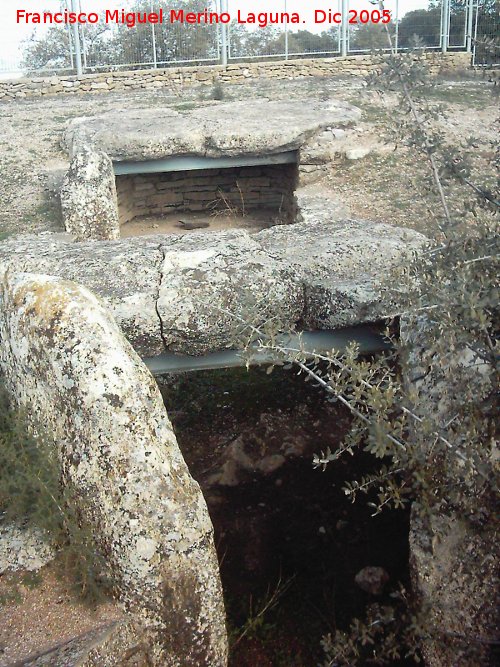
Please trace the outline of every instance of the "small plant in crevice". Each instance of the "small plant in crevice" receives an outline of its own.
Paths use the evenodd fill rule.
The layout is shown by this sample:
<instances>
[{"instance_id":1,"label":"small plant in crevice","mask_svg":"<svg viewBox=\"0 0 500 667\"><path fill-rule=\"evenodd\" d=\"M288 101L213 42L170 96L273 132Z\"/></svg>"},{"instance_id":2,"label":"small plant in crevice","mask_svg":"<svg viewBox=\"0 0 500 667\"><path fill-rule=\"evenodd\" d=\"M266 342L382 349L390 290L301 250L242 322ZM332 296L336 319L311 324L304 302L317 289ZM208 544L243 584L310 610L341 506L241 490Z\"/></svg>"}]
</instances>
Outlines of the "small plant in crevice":
<instances>
[{"instance_id":1,"label":"small plant in crevice","mask_svg":"<svg viewBox=\"0 0 500 667\"><path fill-rule=\"evenodd\" d=\"M326 635L321 642L325 655L325 660L320 667L347 667L360 664L385 665L398 664L402 661L411 661L415 664L422 663L417 648L426 631L421 621L421 615L413 612L405 589L401 587L398 591L392 592L393 604L371 603L366 610L366 615L363 620L356 618L352 621L348 631L337 630L335 633Z\"/></svg>"},{"instance_id":2,"label":"small plant in crevice","mask_svg":"<svg viewBox=\"0 0 500 667\"><path fill-rule=\"evenodd\" d=\"M221 82L218 80L216 80L211 90L211 96L210 94L211 99L217 101L221 101L225 99L225 92Z\"/></svg>"},{"instance_id":3,"label":"small plant in crevice","mask_svg":"<svg viewBox=\"0 0 500 667\"><path fill-rule=\"evenodd\" d=\"M0 383L0 521L5 522L13 521L22 526L32 526L38 528L57 551L56 561L62 573L69 573L76 590L85 601L91 604L98 602L110 584L103 573L106 572L105 560L94 544L91 528L79 514L76 508L74 491L68 484L62 489L60 465L55 450L45 437L31 435L23 414L12 409L5 388Z\"/></svg>"},{"instance_id":4,"label":"small plant in crevice","mask_svg":"<svg viewBox=\"0 0 500 667\"><path fill-rule=\"evenodd\" d=\"M215 217L223 216L230 217L239 217L243 218L247 215L244 197L243 193L238 182L236 182L236 187L238 191L240 203L238 204L234 202L230 194L220 189L217 192L217 199L210 202L208 206L211 210L211 215Z\"/></svg>"},{"instance_id":5,"label":"small plant in crevice","mask_svg":"<svg viewBox=\"0 0 500 667\"><path fill-rule=\"evenodd\" d=\"M233 650L244 638L261 637L274 630L274 626L268 622L268 616L271 611L276 608L282 598L286 593L293 582L293 577L283 581L281 575L273 589L268 589L267 594L260 599L256 600L251 596L249 600L249 607L247 616L245 621L241 627L234 629L231 633L233 637L231 644Z\"/></svg>"},{"instance_id":6,"label":"small plant in crevice","mask_svg":"<svg viewBox=\"0 0 500 667\"><path fill-rule=\"evenodd\" d=\"M306 647L304 640L307 632L302 625L298 628L292 619L290 608L294 594L295 575L285 579L280 575L278 580L269 585L266 592L260 596L250 594L246 599L248 607L243 609L243 596L233 603L246 616L242 621L242 613L238 614L240 621L235 625L233 620L229 621L228 631L229 637L229 666L234 667L253 667L257 665L279 667L302 667L312 664L313 656ZM233 605L230 597L228 603L230 618ZM304 629L304 635L300 634Z\"/></svg>"}]
</instances>

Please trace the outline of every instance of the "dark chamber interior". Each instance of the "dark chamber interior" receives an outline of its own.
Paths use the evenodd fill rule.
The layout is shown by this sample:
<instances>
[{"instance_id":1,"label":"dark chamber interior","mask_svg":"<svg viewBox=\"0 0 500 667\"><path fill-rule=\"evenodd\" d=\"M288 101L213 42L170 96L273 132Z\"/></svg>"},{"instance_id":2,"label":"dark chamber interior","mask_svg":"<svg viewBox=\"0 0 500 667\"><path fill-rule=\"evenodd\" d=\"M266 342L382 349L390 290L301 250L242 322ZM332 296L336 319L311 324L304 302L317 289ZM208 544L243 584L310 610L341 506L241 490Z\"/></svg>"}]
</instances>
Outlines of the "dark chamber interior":
<instances>
[{"instance_id":1,"label":"dark chamber interior","mask_svg":"<svg viewBox=\"0 0 500 667\"><path fill-rule=\"evenodd\" d=\"M408 511L387 511L374 518L364 496L353 504L342 490L343 482L359 478L378 465L372 457L362 452L344 458L322 471L312 467L312 454L337 447L350 427L351 419L345 408L327 400L324 393L290 371L279 368L269 375L261 366L248 371L244 368L163 376L158 381L181 448L192 473L204 492L214 526L233 648L230 664L234 667L266 666L309 667L322 660L321 637L338 629L348 629L352 618L363 618L369 603L390 601L390 593L398 588L399 582L408 585L408 541L409 519ZM367 566L382 566L391 577L382 596L375 597L359 589L353 580L358 571ZM277 590L277 600L256 622L252 621L272 598ZM398 660L394 664L414 664Z\"/></svg>"}]
</instances>

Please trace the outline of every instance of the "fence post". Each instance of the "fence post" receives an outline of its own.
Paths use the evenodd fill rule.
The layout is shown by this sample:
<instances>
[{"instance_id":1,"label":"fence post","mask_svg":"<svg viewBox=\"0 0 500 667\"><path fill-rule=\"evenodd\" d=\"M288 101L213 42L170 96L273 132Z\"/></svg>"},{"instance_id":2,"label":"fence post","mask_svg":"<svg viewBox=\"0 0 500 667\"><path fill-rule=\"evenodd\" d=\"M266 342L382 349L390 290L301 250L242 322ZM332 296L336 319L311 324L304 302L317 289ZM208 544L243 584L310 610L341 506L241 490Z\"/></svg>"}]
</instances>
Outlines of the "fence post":
<instances>
[{"instance_id":1,"label":"fence post","mask_svg":"<svg viewBox=\"0 0 500 667\"><path fill-rule=\"evenodd\" d=\"M398 51L399 43L399 0L396 0L395 7L395 20L394 18L395 26L394 49L394 51L397 55Z\"/></svg>"},{"instance_id":2,"label":"fence post","mask_svg":"<svg viewBox=\"0 0 500 667\"><path fill-rule=\"evenodd\" d=\"M228 62L228 26L225 24L221 24L221 64L226 66ZM220 13L228 12L228 0L220 0Z\"/></svg>"},{"instance_id":3,"label":"fence post","mask_svg":"<svg viewBox=\"0 0 500 667\"><path fill-rule=\"evenodd\" d=\"M74 23L73 26L73 37L75 53L76 67L77 75L81 76L83 72L82 65L82 58L80 38L78 24ZM76 0L71 0L71 11L77 13Z\"/></svg>"},{"instance_id":4,"label":"fence post","mask_svg":"<svg viewBox=\"0 0 500 667\"><path fill-rule=\"evenodd\" d=\"M341 26L340 53L342 57L346 57L348 49L348 4L348 0L341 0L341 15L342 21Z\"/></svg>"},{"instance_id":5,"label":"fence post","mask_svg":"<svg viewBox=\"0 0 500 667\"><path fill-rule=\"evenodd\" d=\"M288 20L285 24L285 60L288 60L289 56L288 32L289 31L288 24ZM287 0L284 0L284 8L285 14L287 11Z\"/></svg>"},{"instance_id":6,"label":"fence post","mask_svg":"<svg viewBox=\"0 0 500 667\"><path fill-rule=\"evenodd\" d=\"M158 66L157 58L156 39L155 27L154 23L151 23L152 48L153 54L153 67L156 69ZM153 1L153 0L150 0L150 10L152 14L154 10Z\"/></svg>"},{"instance_id":7,"label":"fence post","mask_svg":"<svg viewBox=\"0 0 500 667\"><path fill-rule=\"evenodd\" d=\"M467 16L466 39L466 51L471 54L472 51L472 36L473 26L474 4L474 0L468 0L467 11Z\"/></svg>"},{"instance_id":8,"label":"fence post","mask_svg":"<svg viewBox=\"0 0 500 667\"><path fill-rule=\"evenodd\" d=\"M446 53L448 50L449 39L450 21L450 0L442 0L441 23L441 49L442 53Z\"/></svg>"}]
</instances>

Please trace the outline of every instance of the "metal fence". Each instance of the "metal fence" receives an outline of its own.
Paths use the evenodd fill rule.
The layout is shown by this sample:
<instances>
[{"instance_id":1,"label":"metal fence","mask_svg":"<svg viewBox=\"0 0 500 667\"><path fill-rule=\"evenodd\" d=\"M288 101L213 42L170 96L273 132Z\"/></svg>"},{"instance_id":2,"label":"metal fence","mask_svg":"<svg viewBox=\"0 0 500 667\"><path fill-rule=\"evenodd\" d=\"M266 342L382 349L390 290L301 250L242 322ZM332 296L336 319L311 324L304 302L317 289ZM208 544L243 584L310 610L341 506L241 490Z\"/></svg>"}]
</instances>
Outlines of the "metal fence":
<instances>
[{"instance_id":1,"label":"metal fence","mask_svg":"<svg viewBox=\"0 0 500 667\"><path fill-rule=\"evenodd\" d=\"M337 0L338 15L332 8L336 1L317 0L314 11L305 0L225 0L172 0L164 11L166 19L171 9L200 12L230 13L231 21L227 24L213 21L188 24L184 22L138 23L133 28L123 22L122 7L125 12L155 13L164 5L156 0L121 0L119 11L101 0L43 0L43 11L60 11L93 12L100 17L96 23L77 26L51 24L29 30L21 24L16 25L6 39L0 39L0 74L9 72L13 74L58 72L79 73L108 70L171 66L180 64L227 63L235 61L343 56L388 48L386 27L379 22L380 11L370 0ZM403 50L416 45L433 50L462 50L470 52L477 65L491 60L491 39L500 37L497 0L443 0L429 4L426 0L413 0L410 12L406 0L386 0L385 5L392 15L388 26L394 49ZM267 13L269 23L259 25L249 22L249 12L257 15ZM283 13L292 18L295 12L300 15L300 24L274 21ZM38 0L23 0L27 11L41 11ZM14 10L0 9L0 17L5 27ZM107 4L115 20L103 21Z\"/></svg>"}]
</instances>

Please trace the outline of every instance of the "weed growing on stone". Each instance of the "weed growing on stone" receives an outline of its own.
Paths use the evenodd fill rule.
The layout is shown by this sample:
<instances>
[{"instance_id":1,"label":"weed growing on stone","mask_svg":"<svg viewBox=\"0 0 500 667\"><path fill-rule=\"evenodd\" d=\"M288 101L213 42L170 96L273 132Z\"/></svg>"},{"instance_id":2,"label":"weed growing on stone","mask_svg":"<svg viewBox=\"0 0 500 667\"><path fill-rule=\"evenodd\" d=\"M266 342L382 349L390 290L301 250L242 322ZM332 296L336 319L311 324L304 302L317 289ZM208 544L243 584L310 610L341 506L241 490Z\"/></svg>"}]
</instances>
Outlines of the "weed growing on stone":
<instances>
[{"instance_id":1,"label":"weed growing on stone","mask_svg":"<svg viewBox=\"0 0 500 667\"><path fill-rule=\"evenodd\" d=\"M216 81L213 86L211 92L211 99L218 101L221 101L225 99L225 92L223 87L220 81Z\"/></svg>"},{"instance_id":2,"label":"weed growing on stone","mask_svg":"<svg viewBox=\"0 0 500 667\"><path fill-rule=\"evenodd\" d=\"M60 467L54 447L41 435L35 437L29 433L22 414L11 409L5 389L0 384L0 522L16 521L26 526L30 525L39 528L57 550L57 560L63 572L69 572L75 583L75 588L86 602L95 603L102 598L104 589L109 584L104 578L105 564L103 555L98 553L93 541L90 528L77 513L70 488L62 488ZM30 575L28 585L36 585L36 575Z\"/></svg>"},{"instance_id":3,"label":"weed growing on stone","mask_svg":"<svg viewBox=\"0 0 500 667\"><path fill-rule=\"evenodd\" d=\"M209 204L209 208L212 210L211 215L215 217L221 216L232 217L239 217L243 218L246 217L246 207L243 193L238 183L236 185L239 194L240 204L235 204L227 193L223 192L222 190L218 190L216 199Z\"/></svg>"},{"instance_id":4,"label":"weed growing on stone","mask_svg":"<svg viewBox=\"0 0 500 667\"><path fill-rule=\"evenodd\" d=\"M284 580L280 577L275 587L267 591L267 594L260 599L255 600L251 597L249 601L249 605L248 614L245 623L239 628L233 632L232 650L245 638L260 637L264 637L269 633L274 631L274 626L268 622L268 615L277 606L292 584L293 578Z\"/></svg>"}]
</instances>

